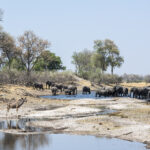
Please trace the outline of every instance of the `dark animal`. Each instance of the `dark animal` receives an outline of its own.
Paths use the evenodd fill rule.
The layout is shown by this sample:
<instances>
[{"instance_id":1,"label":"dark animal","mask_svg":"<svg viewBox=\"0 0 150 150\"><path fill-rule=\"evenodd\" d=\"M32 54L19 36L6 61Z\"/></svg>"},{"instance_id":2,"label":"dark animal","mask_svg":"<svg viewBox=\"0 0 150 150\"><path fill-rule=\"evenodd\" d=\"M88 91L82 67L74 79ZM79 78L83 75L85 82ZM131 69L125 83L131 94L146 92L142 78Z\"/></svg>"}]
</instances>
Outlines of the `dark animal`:
<instances>
[{"instance_id":1,"label":"dark animal","mask_svg":"<svg viewBox=\"0 0 150 150\"><path fill-rule=\"evenodd\" d=\"M67 89L64 90L66 96L67 95L71 95L72 94L71 90Z\"/></svg>"},{"instance_id":2,"label":"dark animal","mask_svg":"<svg viewBox=\"0 0 150 150\"><path fill-rule=\"evenodd\" d=\"M101 96L105 97L108 96L108 91L106 89L102 88L98 90L97 90L95 94L96 97L103 97Z\"/></svg>"},{"instance_id":3,"label":"dark animal","mask_svg":"<svg viewBox=\"0 0 150 150\"><path fill-rule=\"evenodd\" d=\"M44 90L43 85L43 84L34 83L33 87L36 89L43 90Z\"/></svg>"},{"instance_id":4,"label":"dark animal","mask_svg":"<svg viewBox=\"0 0 150 150\"><path fill-rule=\"evenodd\" d=\"M149 94L150 88L148 87L139 88L133 87L132 89L131 87L130 93L130 97L142 99L146 99L149 98Z\"/></svg>"},{"instance_id":5,"label":"dark animal","mask_svg":"<svg viewBox=\"0 0 150 150\"><path fill-rule=\"evenodd\" d=\"M85 86L82 88L82 94L88 94L86 93L91 94L91 91L89 87Z\"/></svg>"},{"instance_id":6,"label":"dark animal","mask_svg":"<svg viewBox=\"0 0 150 150\"><path fill-rule=\"evenodd\" d=\"M49 90L50 88L51 87L55 85L55 83L51 81L47 81L46 84L46 90L48 86Z\"/></svg>"},{"instance_id":7,"label":"dark animal","mask_svg":"<svg viewBox=\"0 0 150 150\"><path fill-rule=\"evenodd\" d=\"M58 90L57 87L52 87L51 89L52 95L56 96L54 95L56 95Z\"/></svg>"},{"instance_id":8,"label":"dark animal","mask_svg":"<svg viewBox=\"0 0 150 150\"><path fill-rule=\"evenodd\" d=\"M134 97L136 97L136 93L137 89L138 88L134 87L130 89L130 97L136 98Z\"/></svg>"},{"instance_id":9,"label":"dark animal","mask_svg":"<svg viewBox=\"0 0 150 150\"><path fill-rule=\"evenodd\" d=\"M56 88L62 92L63 90L63 85L61 84L55 84L55 87L58 87Z\"/></svg>"},{"instance_id":10,"label":"dark animal","mask_svg":"<svg viewBox=\"0 0 150 150\"><path fill-rule=\"evenodd\" d=\"M112 88L108 88L102 87L102 88L96 91L95 96L97 97L101 97L101 96L105 97L114 96L114 89Z\"/></svg>"},{"instance_id":11,"label":"dark animal","mask_svg":"<svg viewBox=\"0 0 150 150\"><path fill-rule=\"evenodd\" d=\"M150 99L150 91L149 92L148 90L147 99Z\"/></svg>"},{"instance_id":12,"label":"dark animal","mask_svg":"<svg viewBox=\"0 0 150 150\"><path fill-rule=\"evenodd\" d=\"M140 99L142 95L143 89L144 88L139 88L133 87L135 88L131 88L130 92L130 96L134 95L133 96L133 98L139 98Z\"/></svg>"},{"instance_id":13,"label":"dark animal","mask_svg":"<svg viewBox=\"0 0 150 150\"><path fill-rule=\"evenodd\" d=\"M113 87L114 91L114 96L123 96L123 87L121 86L115 86Z\"/></svg>"},{"instance_id":14,"label":"dark animal","mask_svg":"<svg viewBox=\"0 0 150 150\"><path fill-rule=\"evenodd\" d=\"M68 90L68 86L64 85L63 86L63 90L64 92L67 88Z\"/></svg>"},{"instance_id":15,"label":"dark animal","mask_svg":"<svg viewBox=\"0 0 150 150\"><path fill-rule=\"evenodd\" d=\"M128 88L125 88L124 86L123 91L123 96L128 96Z\"/></svg>"},{"instance_id":16,"label":"dark animal","mask_svg":"<svg viewBox=\"0 0 150 150\"><path fill-rule=\"evenodd\" d=\"M68 86L68 91L72 92L71 93L70 95L76 95L77 93L77 87L75 86L70 85L72 86Z\"/></svg>"},{"instance_id":17,"label":"dark animal","mask_svg":"<svg viewBox=\"0 0 150 150\"><path fill-rule=\"evenodd\" d=\"M106 88L107 96L114 96L115 92L114 88Z\"/></svg>"}]
</instances>

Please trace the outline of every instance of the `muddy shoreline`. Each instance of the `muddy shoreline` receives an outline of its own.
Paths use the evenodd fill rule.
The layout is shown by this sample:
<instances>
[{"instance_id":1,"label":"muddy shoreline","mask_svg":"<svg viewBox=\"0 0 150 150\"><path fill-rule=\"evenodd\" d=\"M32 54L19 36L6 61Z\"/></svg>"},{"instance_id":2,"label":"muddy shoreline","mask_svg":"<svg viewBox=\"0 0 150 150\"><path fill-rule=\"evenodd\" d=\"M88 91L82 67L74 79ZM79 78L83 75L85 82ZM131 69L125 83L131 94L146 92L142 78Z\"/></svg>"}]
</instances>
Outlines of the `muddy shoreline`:
<instances>
[{"instance_id":1,"label":"muddy shoreline","mask_svg":"<svg viewBox=\"0 0 150 150\"><path fill-rule=\"evenodd\" d=\"M62 100L41 98L40 96L45 95L51 95L50 90L39 91L29 87L13 85L6 85L0 88L0 121L5 120L9 120L16 119L18 115L21 118L32 118L36 120L28 122L27 121L26 125L38 128L42 128L46 130L39 133L65 133L69 134L90 135L98 136L103 137L117 138L125 140L141 142L147 144L147 147L149 147L150 139L150 105L143 100L139 100L131 98L115 98L107 100L89 99L67 100ZM19 110L18 114L15 109L11 109L7 114L7 103L11 101L11 97L17 99L22 97L27 97L27 102ZM21 130L13 129L0 129L1 133L2 132L17 134L36 134L40 132L26 132ZM103 114L99 114L105 110L113 110L113 112ZM39 121L40 118L44 118Z\"/></svg>"}]
</instances>

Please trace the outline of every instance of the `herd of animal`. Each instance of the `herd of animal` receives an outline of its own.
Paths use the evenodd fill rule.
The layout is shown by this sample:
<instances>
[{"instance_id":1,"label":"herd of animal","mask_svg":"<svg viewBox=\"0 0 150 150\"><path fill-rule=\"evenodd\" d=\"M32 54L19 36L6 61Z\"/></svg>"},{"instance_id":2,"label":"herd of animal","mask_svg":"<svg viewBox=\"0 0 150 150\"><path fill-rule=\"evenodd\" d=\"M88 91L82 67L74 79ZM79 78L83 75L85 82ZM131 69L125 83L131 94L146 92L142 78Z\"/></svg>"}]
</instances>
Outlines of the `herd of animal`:
<instances>
[{"instance_id":1,"label":"herd of animal","mask_svg":"<svg viewBox=\"0 0 150 150\"><path fill-rule=\"evenodd\" d=\"M111 96L112 97L120 97L124 96L129 97L141 99L149 99L150 97L150 89L149 85L148 87L137 88L139 87L134 87L129 90L128 88L120 86L116 86L109 88L105 88L105 87L98 90L97 90L95 95L97 98L97 96L101 97L102 96L107 97Z\"/></svg>"},{"instance_id":2,"label":"herd of animal","mask_svg":"<svg viewBox=\"0 0 150 150\"><path fill-rule=\"evenodd\" d=\"M149 99L150 97L150 86L146 87L139 88L137 87L130 88L130 91L128 88L121 86L117 85L113 87L102 87L99 89L95 91L95 97L118 97L127 96L135 98L144 99ZM77 86L71 85L67 86L69 85L59 84L51 81L47 81L46 84L46 89L50 89L52 93L52 95L57 95L59 91L60 92L64 92L65 95L76 95L77 93ZM91 94L91 90L90 87L86 86L83 86L82 90L82 94ZM43 90L43 84L35 83L34 82L33 87L36 89Z\"/></svg>"}]
</instances>

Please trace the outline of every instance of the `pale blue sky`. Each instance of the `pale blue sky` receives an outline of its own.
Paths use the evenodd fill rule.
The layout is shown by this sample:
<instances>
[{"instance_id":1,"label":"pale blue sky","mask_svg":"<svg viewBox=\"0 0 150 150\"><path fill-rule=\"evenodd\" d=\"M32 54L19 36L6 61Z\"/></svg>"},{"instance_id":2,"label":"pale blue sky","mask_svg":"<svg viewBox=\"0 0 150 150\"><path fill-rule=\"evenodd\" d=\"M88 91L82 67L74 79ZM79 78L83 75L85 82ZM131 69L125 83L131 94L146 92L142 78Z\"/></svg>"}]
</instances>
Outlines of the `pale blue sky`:
<instances>
[{"instance_id":1,"label":"pale blue sky","mask_svg":"<svg viewBox=\"0 0 150 150\"><path fill-rule=\"evenodd\" d=\"M125 62L120 69L115 69L115 73L121 74L126 73L134 73L143 75L150 74L150 64L149 60L150 54L150 0L73 0L14 0L0 0L0 8L4 9L3 24L4 30L8 32L12 35L16 37L22 34L26 30L33 30L36 34L45 39L47 39L52 43L51 47L51 51L62 57L62 60L67 69L74 69L74 67L71 63L71 57L74 51L80 51L86 48L92 50L93 48L93 41L98 39L102 40L108 38L114 41L118 46L120 50L122 56L124 56Z\"/></svg>"}]
</instances>

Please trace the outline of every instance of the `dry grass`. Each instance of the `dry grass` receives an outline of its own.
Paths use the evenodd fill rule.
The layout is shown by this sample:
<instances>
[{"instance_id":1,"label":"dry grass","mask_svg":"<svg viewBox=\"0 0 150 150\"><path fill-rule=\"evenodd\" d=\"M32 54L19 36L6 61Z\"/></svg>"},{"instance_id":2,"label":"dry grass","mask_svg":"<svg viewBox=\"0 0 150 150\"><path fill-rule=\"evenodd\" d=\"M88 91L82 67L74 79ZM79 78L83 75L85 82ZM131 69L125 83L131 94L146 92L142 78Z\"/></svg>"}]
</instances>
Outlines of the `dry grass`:
<instances>
[{"instance_id":1,"label":"dry grass","mask_svg":"<svg viewBox=\"0 0 150 150\"><path fill-rule=\"evenodd\" d=\"M150 83L142 82L138 83L121 83L120 85L124 86L125 87L131 88L132 87L141 87L150 86Z\"/></svg>"},{"instance_id":2,"label":"dry grass","mask_svg":"<svg viewBox=\"0 0 150 150\"><path fill-rule=\"evenodd\" d=\"M149 108L143 107L145 108L137 108L131 109L123 110L120 112L122 113L114 114L114 116L119 116L123 118L127 118L126 117L130 119L134 120L138 122L141 122L148 123L149 125L150 121L150 116L149 118L150 114L150 108Z\"/></svg>"}]
</instances>

